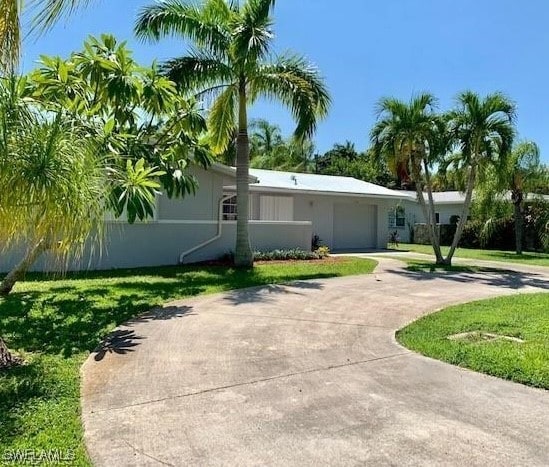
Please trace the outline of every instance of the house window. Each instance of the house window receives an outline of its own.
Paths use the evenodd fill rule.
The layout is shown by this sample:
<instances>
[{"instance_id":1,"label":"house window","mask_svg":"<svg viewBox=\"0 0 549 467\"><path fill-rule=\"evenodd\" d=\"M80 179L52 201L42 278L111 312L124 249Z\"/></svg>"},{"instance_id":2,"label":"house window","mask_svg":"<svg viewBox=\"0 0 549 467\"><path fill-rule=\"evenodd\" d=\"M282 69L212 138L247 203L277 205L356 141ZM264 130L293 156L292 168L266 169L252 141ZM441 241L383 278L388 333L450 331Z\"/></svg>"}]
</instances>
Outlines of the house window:
<instances>
[{"instance_id":1,"label":"house window","mask_svg":"<svg viewBox=\"0 0 549 467\"><path fill-rule=\"evenodd\" d=\"M260 220L269 221L293 221L294 213L293 197L269 196L261 196L260 201Z\"/></svg>"},{"instance_id":2,"label":"house window","mask_svg":"<svg viewBox=\"0 0 549 467\"><path fill-rule=\"evenodd\" d=\"M224 200L222 208L223 218L224 221L237 221L237 200L236 195Z\"/></svg>"},{"instance_id":3,"label":"house window","mask_svg":"<svg viewBox=\"0 0 549 467\"><path fill-rule=\"evenodd\" d=\"M436 212L435 214L435 218L436 224L440 224L440 213Z\"/></svg>"},{"instance_id":4,"label":"house window","mask_svg":"<svg viewBox=\"0 0 549 467\"><path fill-rule=\"evenodd\" d=\"M397 206L389 212L389 228L397 228L401 229L405 227L406 223L406 215L405 208L401 206Z\"/></svg>"}]
</instances>

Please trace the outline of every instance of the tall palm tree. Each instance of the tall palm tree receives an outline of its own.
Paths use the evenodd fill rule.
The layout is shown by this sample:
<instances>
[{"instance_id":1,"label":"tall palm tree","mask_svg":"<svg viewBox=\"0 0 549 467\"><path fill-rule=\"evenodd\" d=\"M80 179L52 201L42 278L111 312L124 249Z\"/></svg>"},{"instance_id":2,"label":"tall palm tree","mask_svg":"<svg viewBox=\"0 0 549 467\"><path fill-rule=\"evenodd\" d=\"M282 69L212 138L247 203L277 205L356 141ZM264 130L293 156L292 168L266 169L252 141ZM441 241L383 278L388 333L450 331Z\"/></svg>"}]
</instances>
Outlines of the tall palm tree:
<instances>
[{"instance_id":1,"label":"tall palm tree","mask_svg":"<svg viewBox=\"0 0 549 467\"><path fill-rule=\"evenodd\" d=\"M435 113L436 100L434 96L428 93L423 93L413 97L408 103L394 98L382 98L378 103L377 108L378 120L371 132L371 137L374 153L378 158L385 158L397 177L403 169L409 174L416 189L417 197L427 223L431 242L438 263L443 263L438 234L435 225L435 218L430 169L444 151L440 146L444 130L441 126L442 121ZM426 202L424 194L426 188L430 204Z\"/></svg>"},{"instance_id":2,"label":"tall palm tree","mask_svg":"<svg viewBox=\"0 0 549 467\"><path fill-rule=\"evenodd\" d=\"M471 91L466 91L459 94L457 98L457 108L449 113L450 127L459 147L460 156L455 159L455 166L463 172L466 180L465 201L452 243L446 261L450 263L458 244L471 207L473 191L477 182L479 172L493 167L497 170L504 166L511 150L515 133L514 123L516 114L516 109L514 103L501 93L495 93L482 97Z\"/></svg>"},{"instance_id":3,"label":"tall palm tree","mask_svg":"<svg viewBox=\"0 0 549 467\"><path fill-rule=\"evenodd\" d=\"M87 6L92 0L27 0L0 0L0 71L9 73L13 73L17 68L19 63L22 37L21 24L23 10L26 6L30 11L33 17L32 24L32 29L42 32L52 27L55 22L62 17L72 13L78 8Z\"/></svg>"},{"instance_id":4,"label":"tall palm tree","mask_svg":"<svg viewBox=\"0 0 549 467\"><path fill-rule=\"evenodd\" d=\"M168 75L184 89L192 89L204 95L214 96L215 100L209 112L209 128L211 135L211 145L214 151L221 153L226 149L236 128L238 132L236 140L237 184L237 235L235 253L235 265L239 267L249 267L253 265L253 257L248 234L249 163L250 149L248 130L248 107L261 97L279 100L290 109L297 123L295 135L299 140L314 134L318 120L326 115L330 104L329 95L317 69L300 56L285 54L270 61L274 36L272 28L273 22L271 15L276 0L248 0L242 3L232 0L206 0L199 5L182 0L164 0L142 9L135 25L135 33L139 38L157 41L166 36L179 36L192 42L193 46L188 55L170 60L165 65Z\"/></svg>"}]
</instances>

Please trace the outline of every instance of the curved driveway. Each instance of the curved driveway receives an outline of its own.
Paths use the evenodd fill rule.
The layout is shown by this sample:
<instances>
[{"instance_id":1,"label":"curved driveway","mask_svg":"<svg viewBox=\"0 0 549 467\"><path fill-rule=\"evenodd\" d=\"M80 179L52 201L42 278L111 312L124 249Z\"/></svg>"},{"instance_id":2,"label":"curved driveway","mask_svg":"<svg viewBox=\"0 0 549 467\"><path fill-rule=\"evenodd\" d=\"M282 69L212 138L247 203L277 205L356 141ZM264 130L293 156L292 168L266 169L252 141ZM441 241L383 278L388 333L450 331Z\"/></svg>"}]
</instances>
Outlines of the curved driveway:
<instances>
[{"instance_id":1,"label":"curved driveway","mask_svg":"<svg viewBox=\"0 0 549 467\"><path fill-rule=\"evenodd\" d=\"M382 259L376 275L299 282L285 286L271 286L185 300L154 311L120 328L98 353L92 354L83 367L82 409L88 451L96 466L222 465L549 465L549 393L465 370L413 354L395 343L394 331L423 314L449 304L505 294L549 289L549 275L540 270L520 273L424 274L404 271L398 261Z\"/></svg>"}]
</instances>

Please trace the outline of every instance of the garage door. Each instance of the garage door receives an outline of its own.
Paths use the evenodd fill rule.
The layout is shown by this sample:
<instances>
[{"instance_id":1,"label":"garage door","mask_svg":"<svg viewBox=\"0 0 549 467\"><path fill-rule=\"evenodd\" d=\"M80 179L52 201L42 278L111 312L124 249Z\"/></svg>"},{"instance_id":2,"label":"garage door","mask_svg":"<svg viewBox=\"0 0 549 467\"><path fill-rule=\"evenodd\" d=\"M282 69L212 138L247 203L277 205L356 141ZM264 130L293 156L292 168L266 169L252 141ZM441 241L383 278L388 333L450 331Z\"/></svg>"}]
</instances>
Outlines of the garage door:
<instances>
[{"instance_id":1,"label":"garage door","mask_svg":"<svg viewBox=\"0 0 549 467\"><path fill-rule=\"evenodd\" d=\"M364 205L353 203L339 203L334 205L334 249L339 250L355 250L373 248L377 247L377 210L375 205Z\"/></svg>"}]
</instances>

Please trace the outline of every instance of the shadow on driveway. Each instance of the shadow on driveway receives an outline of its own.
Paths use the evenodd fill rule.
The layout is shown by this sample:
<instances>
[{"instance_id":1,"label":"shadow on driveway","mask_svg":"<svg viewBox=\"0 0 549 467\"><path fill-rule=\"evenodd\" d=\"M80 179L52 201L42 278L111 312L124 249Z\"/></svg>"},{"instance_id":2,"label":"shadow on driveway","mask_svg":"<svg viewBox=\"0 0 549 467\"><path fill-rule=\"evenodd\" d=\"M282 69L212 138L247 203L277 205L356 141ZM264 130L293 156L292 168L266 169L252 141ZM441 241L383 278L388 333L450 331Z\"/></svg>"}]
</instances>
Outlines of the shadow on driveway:
<instances>
[{"instance_id":1,"label":"shadow on driveway","mask_svg":"<svg viewBox=\"0 0 549 467\"><path fill-rule=\"evenodd\" d=\"M455 271L426 272L408 269L388 269L386 272L394 274L418 281L444 280L462 283L478 283L489 286L499 287L517 290L529 287L545 290L549 290L549 281L548 276L536 273L528 273L505 270L488 269L471 272Z\"/></svg>"},{"instance_id":2,"label":"shadow on driveway","mask_svg":"<svg viewBox=\"0 0 549 467\"><path fill-rule=\"evenodd\" d=\"M124 355L133 352L135 347L137 347L145 337L136 334L135 330L129 329L125 329L133 325L153 321L163 321L195 315L197 313L192 313L193 307L183 306L179 307L175 306L167 306L169 307L158 308L154 309L135 318L127 322L124 329L118 329L109 334L94 351L94 360L99 361L103 360L107 354L113 353Z\"/></svg>"},{"instance_id":3,"label":"shadow on driveway","mask_svg":"<svg viewBox=\"0 0 549 467\"><path fill-rule=\"evenodd\" d=\"M246 289L238 290L228 294L224 299L234 305L237 305L251 303L268 303L276 300L278 295L303 295L303 290L322 290L323 286L321 283L312 281L297 281L286 284L262 286Z\"/></svg>"}]
</instances>

